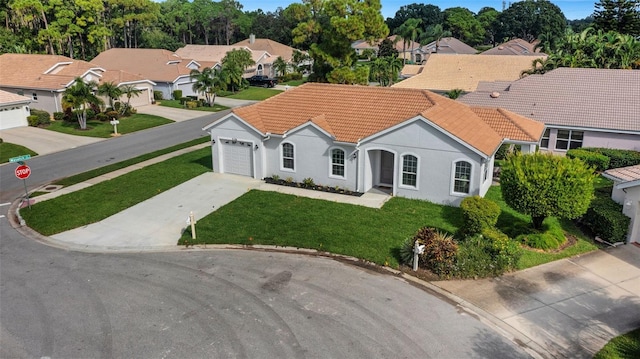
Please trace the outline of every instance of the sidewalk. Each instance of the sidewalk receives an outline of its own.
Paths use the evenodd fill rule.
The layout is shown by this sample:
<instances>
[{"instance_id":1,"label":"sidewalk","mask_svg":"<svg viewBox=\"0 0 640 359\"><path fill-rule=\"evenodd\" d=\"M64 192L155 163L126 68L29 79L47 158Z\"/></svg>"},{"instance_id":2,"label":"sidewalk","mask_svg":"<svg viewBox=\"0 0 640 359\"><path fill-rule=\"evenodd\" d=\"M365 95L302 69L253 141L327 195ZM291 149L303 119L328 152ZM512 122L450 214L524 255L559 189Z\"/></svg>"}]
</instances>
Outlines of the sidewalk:
<instances>
[{"instance_id":1,"label":"sidewalk","mask_svg":"<svg viewBox=\"0 0 640 359\"><path fill-rule=\"evenodd\" d=\"M89 144L107 140L104 138L98 138L83 136L76 136L43 129L29 126L21 127L7 129L0 131L0 137L6 142L21 145L34 151L40 155L44 155L78 147Z\"/></svg>"}]
</instances>

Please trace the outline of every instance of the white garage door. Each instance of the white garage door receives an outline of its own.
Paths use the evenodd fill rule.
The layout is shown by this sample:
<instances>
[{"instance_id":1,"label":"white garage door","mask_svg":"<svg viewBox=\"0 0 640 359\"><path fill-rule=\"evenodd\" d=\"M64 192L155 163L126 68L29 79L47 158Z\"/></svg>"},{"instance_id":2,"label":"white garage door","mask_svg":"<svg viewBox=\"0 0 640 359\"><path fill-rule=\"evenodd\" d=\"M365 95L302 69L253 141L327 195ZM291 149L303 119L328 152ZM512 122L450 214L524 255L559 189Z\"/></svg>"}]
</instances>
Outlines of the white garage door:
<instances>
[{"instance_id":1,"label":"white garage door","mask_svg":"<svg viewBox=\"0 0 640 359\"><path fill-rule=\"evenodd\" d=\"M130 102L131 106L135 107L142 106L150 104L149 98L149 93L148 89L142 89L141 93L137 96L132 96ZM124 100L126 103L126 97L125 95Z\"/></svg>"},{"instance_id":2,"label":"white garage door","mask_svg":"<svg viewBox=\"0 0 640 359\"><path fill-rule=\"evenodd\" d=\"M252 144L248 142L237 141L234 143L230 140L222 140L222 147L223 171L225 173L236 174L246 176L253 177Z\"/></svg>"},{"instance_id":3,"label":"white garage door","mask_svg":"<svg viewBox=\"0 0 640 359\"><path fill-rule=\"evenodd\" d=\"M18 127L24 127L28 126L27 117L28 114L23 105L18 108L10 107L4 108L0 108L0 130Z\"/></svg>"}]
</instances>

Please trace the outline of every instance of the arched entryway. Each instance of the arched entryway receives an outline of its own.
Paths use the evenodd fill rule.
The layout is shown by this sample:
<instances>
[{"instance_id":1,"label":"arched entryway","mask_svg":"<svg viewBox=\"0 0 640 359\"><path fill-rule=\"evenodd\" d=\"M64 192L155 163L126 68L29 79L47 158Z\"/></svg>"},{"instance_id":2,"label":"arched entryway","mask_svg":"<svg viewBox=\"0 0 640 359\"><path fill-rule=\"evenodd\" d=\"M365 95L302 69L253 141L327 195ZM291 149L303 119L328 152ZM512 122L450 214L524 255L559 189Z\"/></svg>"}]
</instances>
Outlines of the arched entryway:
<instances>
[{"instance_id":1,"label":"arched entryway","mask_svg":"<svg viewBox=\"0 0 640 359\"><path fill-rule=\"evenodd\" d=\"M366 183L366 190L375 189L390 194L394 194L395 166L395 153L381 149L373 149L368 151L368 162L367 167L368 177Z\"/></svg>"}]
</instances>

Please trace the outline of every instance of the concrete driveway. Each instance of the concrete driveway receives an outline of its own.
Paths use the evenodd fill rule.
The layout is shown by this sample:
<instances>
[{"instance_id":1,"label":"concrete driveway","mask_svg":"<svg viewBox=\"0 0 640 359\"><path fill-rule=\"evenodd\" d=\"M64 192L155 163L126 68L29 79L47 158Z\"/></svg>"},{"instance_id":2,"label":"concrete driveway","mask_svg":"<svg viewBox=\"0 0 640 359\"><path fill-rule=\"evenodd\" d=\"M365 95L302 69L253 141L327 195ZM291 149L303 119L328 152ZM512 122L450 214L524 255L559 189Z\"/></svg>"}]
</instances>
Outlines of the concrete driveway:
<instances>
[{"instance_id":1,"label":"concrete driveway","mask_svg":"<svg viewBox=\"0 0 640 359\"><path fill-rule=\"evenodd\" d=\"M136 107L137 112L141 114L146 114L158 116L162 117L178 122L189 120L196 118L203 117L211 114L210 112L191 110L182 109L162 106L156 105L147 105L143 106Z\"/></svg>"},{"instance_id":2,"label":"concrete driveway","mask_svg":"<svg viewBox=\"0 0 640 359\"><path fill-rule=\"evenodd\" d=\"M83 136L78 136L70 135L29 126L22 127L7 129L0 131L0 137L6 142L20 145L28 148L36 152L41 155L62 151L105 140L104 138L98 138Z\"/></svg>"}]
</instances>

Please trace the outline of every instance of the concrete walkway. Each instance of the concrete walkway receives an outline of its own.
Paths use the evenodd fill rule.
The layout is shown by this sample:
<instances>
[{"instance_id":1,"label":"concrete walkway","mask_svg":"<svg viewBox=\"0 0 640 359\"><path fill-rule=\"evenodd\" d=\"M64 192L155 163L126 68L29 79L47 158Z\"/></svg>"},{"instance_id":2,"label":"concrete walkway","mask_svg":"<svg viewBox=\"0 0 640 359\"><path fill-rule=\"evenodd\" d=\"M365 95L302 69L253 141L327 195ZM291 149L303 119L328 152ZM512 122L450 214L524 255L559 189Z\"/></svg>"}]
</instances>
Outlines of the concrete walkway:
<instances>
[{"instance_id":1,"label":"concrete walkway","mask_svg":"<svg viewBox=\"0 0 640 359\"><path fill-rule=\"evenodd\" d=\"M189 110L169 107L156 105L147 105L143 106L136 107L137 112L141 114L146 114L158 116L166 118L172 120L176 122L180 122L206 116L212 114L211 112L193 110Z\"/></svg>"},{"instance_id":2,"label":"concrete walkway","mask_svg":"<svg viewBox=\"0 0 640 359\"><path fill-rule=\"evenodd\" d=\"M7 129L0 131L0 137L6 142L20 145L30 149L41 155L62 151L105 140L104 138L98 138L83 136L76 136L34 127L29 126Z\"/></svg>"}]
</instances>

